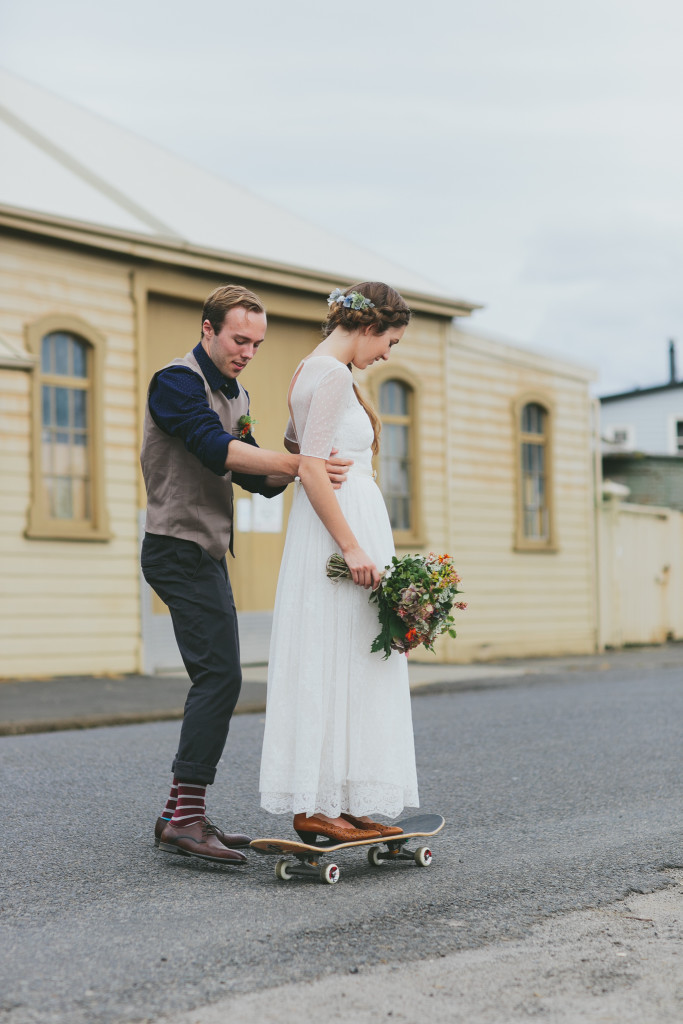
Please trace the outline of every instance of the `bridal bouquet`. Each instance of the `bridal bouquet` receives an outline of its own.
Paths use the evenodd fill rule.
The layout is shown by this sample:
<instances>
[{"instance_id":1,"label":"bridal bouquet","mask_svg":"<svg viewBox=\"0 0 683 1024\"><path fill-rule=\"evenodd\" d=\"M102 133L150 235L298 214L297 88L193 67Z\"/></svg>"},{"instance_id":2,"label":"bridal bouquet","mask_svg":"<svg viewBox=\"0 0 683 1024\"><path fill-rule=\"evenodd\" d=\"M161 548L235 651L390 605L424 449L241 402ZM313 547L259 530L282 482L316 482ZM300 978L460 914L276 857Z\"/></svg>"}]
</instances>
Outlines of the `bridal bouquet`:
<instances>
[{"instance_id":1,"label":"bridal bouquet","mask_svg":"<svg viewBox=\"0 0 683 1024\"><path fill-rule=\"evenodd\" d=\"M420 645L433 652L435 638L446 632L454 639L456 635L451 611L454 607L463 610L467 603L455 601L461 580L455 569L450 555L436 555L431 553L427 556L415 555L393 556L391 564L384 569L378 587L370 593L369 601L377 603L381 630L371 646L371 652L383 650L385 660L394 650L406 653ZM327 561L326 574L331 579L351 578L351 573L341 555L335 553Z\"/></svg>"}]
</instances>

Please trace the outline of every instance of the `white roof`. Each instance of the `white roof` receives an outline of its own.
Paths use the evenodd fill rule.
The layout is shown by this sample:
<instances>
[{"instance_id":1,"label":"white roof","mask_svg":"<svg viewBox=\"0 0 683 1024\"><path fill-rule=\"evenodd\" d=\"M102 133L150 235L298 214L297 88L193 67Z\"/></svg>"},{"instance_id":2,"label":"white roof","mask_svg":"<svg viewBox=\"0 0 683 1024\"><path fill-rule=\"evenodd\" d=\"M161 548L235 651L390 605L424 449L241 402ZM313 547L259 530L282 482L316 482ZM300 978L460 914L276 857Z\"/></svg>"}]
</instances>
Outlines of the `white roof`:
<instances>
[{"instance_id":1,"label":"white roof","mask_svg":"<svg viewBox=\"0 0 683 1024\"><path fill-rule=\"evenodd\" d=\"M396 286L445 298L443 289L423 277L256 196L247 191L180 158L122 128L0 68L0 204L216 250L311 269L351 279L385 280Z\"/></svg>"}]
</instances>

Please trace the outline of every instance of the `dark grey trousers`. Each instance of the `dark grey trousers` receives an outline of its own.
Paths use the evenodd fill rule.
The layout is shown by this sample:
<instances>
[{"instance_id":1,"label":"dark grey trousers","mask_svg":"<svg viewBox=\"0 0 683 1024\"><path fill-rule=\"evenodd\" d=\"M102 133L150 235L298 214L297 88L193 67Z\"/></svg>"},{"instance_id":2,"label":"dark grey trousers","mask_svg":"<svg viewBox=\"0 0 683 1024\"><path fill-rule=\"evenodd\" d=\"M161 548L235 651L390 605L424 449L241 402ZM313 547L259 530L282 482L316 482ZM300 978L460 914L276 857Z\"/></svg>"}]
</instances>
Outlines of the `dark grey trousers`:
<instances>
[{"instance_id":1,"label":"dark grey trousers","mask_svg":"<svg viewBox=\"0 0 683 1024\"><path fill-rule=\"evenodd\" d=\"M146 533L142 547L141 562L144 578L169 608L178 647L192 684L186 700L178 750L171 769L180 781L211 785L227 738L230 721L241 689L241 673L237 617L225 559L216 560L196 543L168 536Z\"/></svg>"}]
</instances>

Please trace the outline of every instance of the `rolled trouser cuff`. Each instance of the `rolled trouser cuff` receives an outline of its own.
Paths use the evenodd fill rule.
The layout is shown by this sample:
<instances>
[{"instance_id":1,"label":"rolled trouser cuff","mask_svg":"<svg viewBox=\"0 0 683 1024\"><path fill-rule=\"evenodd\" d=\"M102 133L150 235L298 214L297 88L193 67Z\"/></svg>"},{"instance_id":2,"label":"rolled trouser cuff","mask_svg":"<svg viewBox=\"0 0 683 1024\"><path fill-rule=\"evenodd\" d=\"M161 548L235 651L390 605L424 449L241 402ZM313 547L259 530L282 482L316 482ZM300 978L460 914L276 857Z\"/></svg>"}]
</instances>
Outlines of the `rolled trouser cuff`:
<instances>
[{"instance_id":1,"label":"rolled trouser cuff","mask_svg":"<svg viewBox=\"0 0 683 1024\"><path fill-rule=\"evenodd\" d=\"M172 770L175 777L181 782L191 783L203 785L210 785L214 783L216 772L216 766L205 764L183 761L181 761L176 758L173 763Z\"/></svg>"}]
</instances>

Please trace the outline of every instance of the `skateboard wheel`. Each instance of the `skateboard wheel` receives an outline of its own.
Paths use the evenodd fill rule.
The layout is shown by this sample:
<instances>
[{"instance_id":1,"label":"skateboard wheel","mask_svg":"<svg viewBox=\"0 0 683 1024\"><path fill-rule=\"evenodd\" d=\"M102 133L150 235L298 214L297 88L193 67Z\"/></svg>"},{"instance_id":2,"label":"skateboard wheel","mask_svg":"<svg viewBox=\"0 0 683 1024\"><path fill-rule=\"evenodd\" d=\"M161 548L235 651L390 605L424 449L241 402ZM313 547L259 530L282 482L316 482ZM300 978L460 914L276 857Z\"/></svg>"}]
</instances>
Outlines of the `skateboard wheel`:
<instances>
[{"instance_id":1,"label":"skateboard wheel","mask_svg":"<svg viewBox=\"0 0 683 1024\"><path fill-rule=\"evenodd\" d=\"M420 847L414 851L414 860L418 866L427 866L431 864L432 860L432 851L427 847Z\"/></svg>"},{"instance_id":2,"label":"skateboard wheel","mask_svg":"<svg viewBox=\"0 0 683 1024\"><path fill-rule=\"evenodd\" d=\"M340 877L340 872L338 866L335 864L326 864L321 867L320 872L320 878L323 883L328 884L334 884L338 882Z\"/></svg>"},{"instance_id":3,"label":"skateboard wheel","mask_svg":"<svg viewBox=\"0 0 683 1024\"><path fill-rule=\"evenodd\" d=\"M367 854L367 858L370 865L376 867L380 866L383 862L380 849L378 845L369 847Z\"/></svg>"},{"instance_id":4,"label":"skateboard wheel","mask_svg":"<svg viewBox=\"0 0 683 1024\"><path fill-rule=\"evenodd\" d=\"M290 880L292 876L287 860L284 858L280 858L275 865L275 874L279 879L286 880Z\"/></svg>"}]
</instances>

